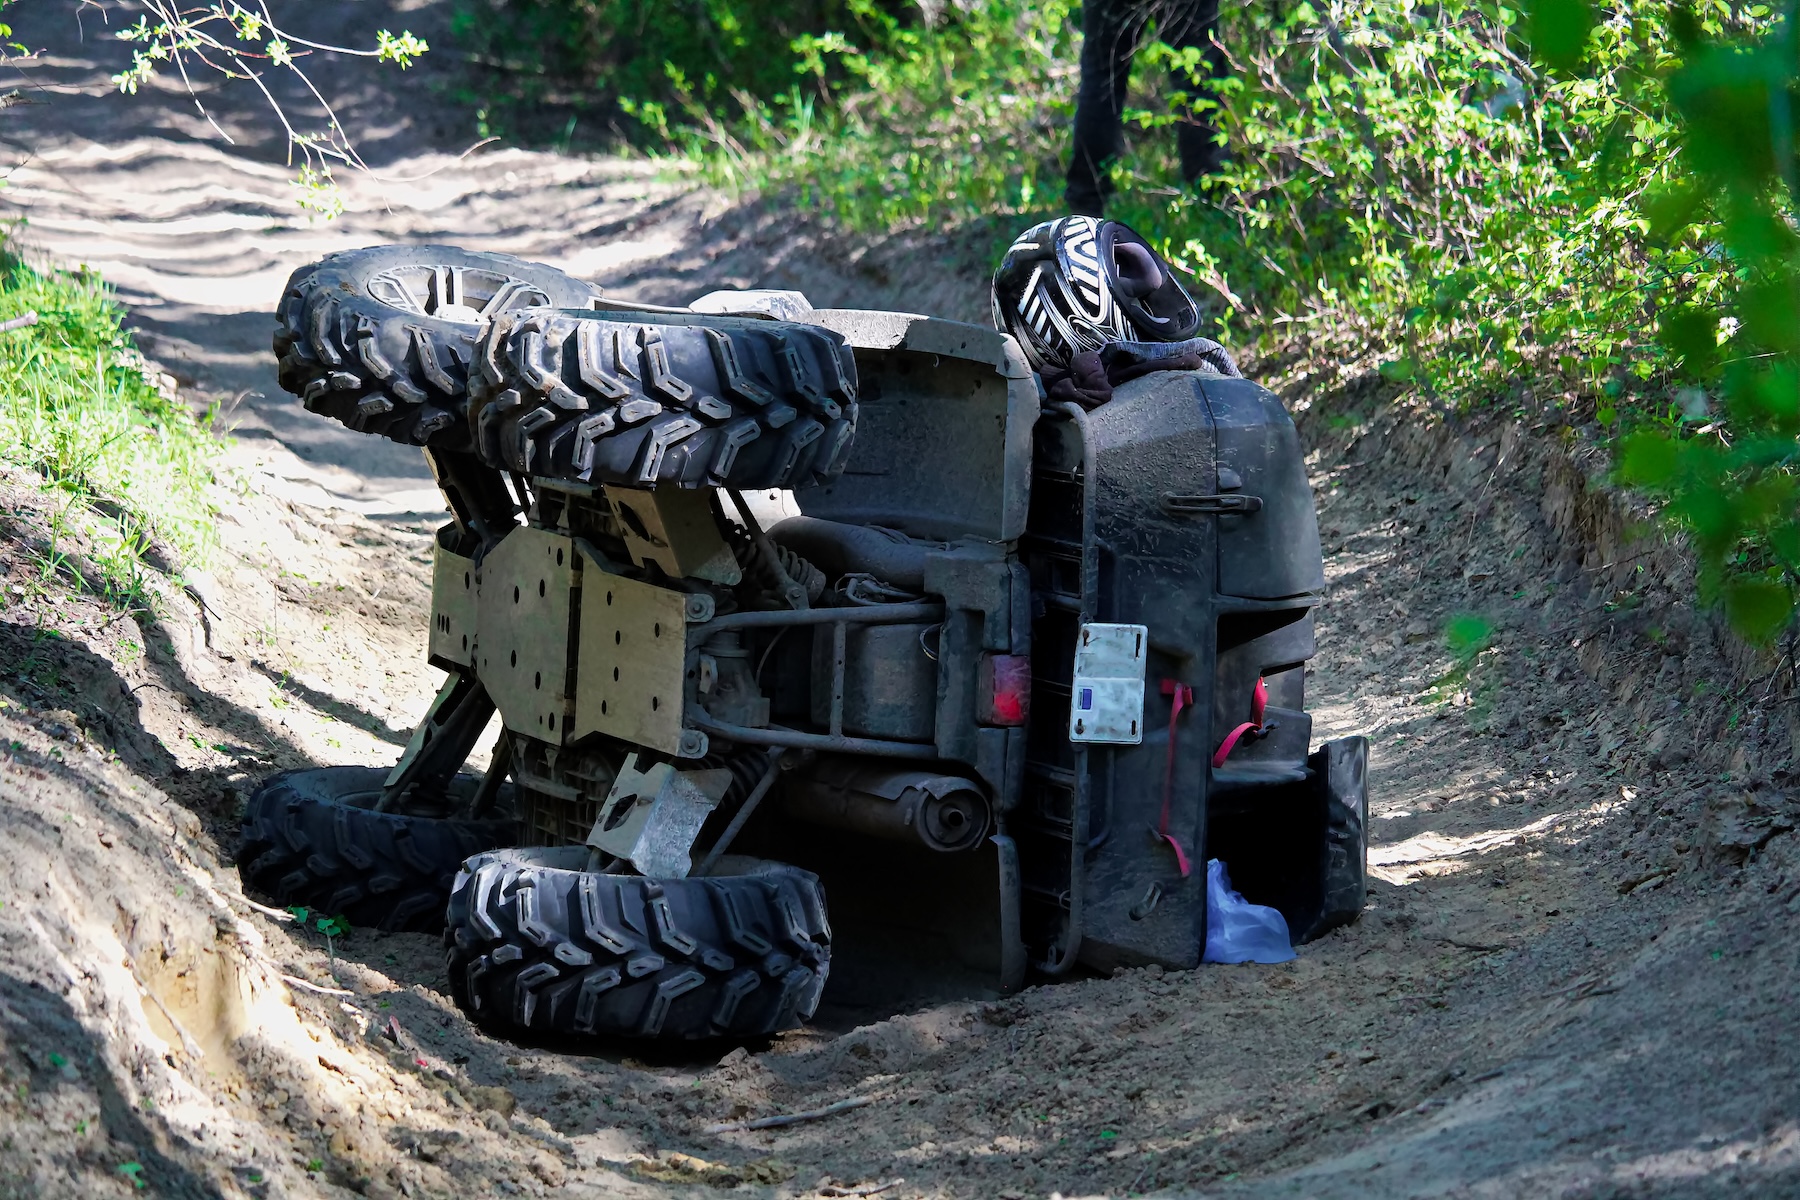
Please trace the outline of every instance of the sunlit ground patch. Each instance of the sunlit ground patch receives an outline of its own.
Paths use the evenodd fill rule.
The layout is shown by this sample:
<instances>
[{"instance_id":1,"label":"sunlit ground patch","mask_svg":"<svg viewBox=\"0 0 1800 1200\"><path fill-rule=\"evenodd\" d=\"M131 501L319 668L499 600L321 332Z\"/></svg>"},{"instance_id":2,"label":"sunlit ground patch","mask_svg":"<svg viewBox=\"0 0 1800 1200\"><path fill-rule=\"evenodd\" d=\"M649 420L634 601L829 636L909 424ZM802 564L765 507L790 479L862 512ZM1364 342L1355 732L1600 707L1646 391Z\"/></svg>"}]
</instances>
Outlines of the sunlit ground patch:
<instances>
[{"instance_id":1,"label":"sunlit ground patch","mask_svg":"<svg viewBox=\"0 0 1800 1200\"><path fill-rule=\"evenodd\" d=\"M1566 812L1547 816L1515 828L1488 831L1462 836L1433 831L1422 833L1390 845L1370 845L1368 852L1369 874L1389 883L1402 886L1427 877L1448 875L1466 869L1471 857L1545 831L1570 817Z\"/></svg>"}]
</instances>

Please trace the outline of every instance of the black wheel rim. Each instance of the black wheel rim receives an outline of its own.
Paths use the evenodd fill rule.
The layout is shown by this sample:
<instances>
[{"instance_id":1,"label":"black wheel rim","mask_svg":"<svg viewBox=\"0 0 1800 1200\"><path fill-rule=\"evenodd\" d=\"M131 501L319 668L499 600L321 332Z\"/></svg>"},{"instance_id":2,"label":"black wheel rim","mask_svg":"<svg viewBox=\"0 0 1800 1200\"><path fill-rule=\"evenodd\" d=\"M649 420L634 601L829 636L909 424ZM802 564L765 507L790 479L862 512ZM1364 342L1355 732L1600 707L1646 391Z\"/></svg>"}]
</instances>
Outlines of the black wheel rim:
<instances>
[{"instance_id":1,"label":"black wheel rim","mask_svg":"<svg viewBox=\"0 0 1800 1200\"><path fill-rule=\"evenodd\" d=\"M424 264L415 264L391 268L372 277L367 285L370 296L402 312L475 326L508 309L550 306L550 298L541 288L496 269Z\"/></svg>"}]
</instances>

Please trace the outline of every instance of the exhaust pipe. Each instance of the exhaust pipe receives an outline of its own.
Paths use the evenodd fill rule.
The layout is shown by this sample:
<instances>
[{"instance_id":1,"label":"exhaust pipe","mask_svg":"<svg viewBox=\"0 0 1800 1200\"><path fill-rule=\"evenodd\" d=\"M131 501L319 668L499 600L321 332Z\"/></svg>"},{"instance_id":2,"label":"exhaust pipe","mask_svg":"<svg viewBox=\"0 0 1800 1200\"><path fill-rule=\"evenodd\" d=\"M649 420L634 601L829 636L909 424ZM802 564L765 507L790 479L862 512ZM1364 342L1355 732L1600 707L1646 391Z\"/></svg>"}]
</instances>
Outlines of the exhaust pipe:
<instances>
[{"instance_id":1,"label":"exhaust pipe","mask_svg":"<svg viewBox=\"0 0 1800 1200\"><path fill-rule=\"evenodd\" d=\"M985 792L971 780L918 768L903 768L848 759L822 759L800 776L799 772L785 783L783 810L790 818L822 826L886 839L911 842L941 852L965 851L979 846L991 828L991 812Z\"/></svg>"}]
</instances>

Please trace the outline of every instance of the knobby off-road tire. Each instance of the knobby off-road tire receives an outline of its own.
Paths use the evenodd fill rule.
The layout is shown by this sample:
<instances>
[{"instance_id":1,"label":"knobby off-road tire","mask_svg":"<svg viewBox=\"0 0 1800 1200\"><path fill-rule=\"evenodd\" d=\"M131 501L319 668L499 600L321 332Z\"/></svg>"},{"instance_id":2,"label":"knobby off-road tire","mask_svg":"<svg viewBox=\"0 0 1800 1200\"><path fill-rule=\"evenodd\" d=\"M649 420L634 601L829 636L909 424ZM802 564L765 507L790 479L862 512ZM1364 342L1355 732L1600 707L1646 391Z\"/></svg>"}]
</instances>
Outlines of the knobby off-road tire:
<instances>
[{"instance_id":1,"label":"knobby off-road tire","mask_svg":"<svg viewBox=\"0 0 1800 1200\"><path fill-rule=\"evenodd\" d=\"M822 889L816 876L795 868L727 856L719 864L728 874L677 880L585 872L586 847L498 850L467 862L452 889L445 938L448 974L456 1001L492 1033L549 1032L573 1036L681 1039L759 1036L795 1026L814 1013L829 969L830 934Z\"/></svg>"},{"instance_id":2,"label":"knobby off-road tire","mask_svg":"<svg viewBox=\"0 0 1800 1200\"><path fill-rule=\"evenodd\" d=\"M515 839L514 824L506 820L465 821L373 812L387 774L385 768L331 767L284 772L269 779L250 797L237 861L243 886L285 905L301 905L347 919L351 925L394 931L433 932L443 929L447 895L460 864L469 856ZM452 801L465 798L480 782L466 774L453 781Z\"/></svg>"},{"instance_id":3,"label":"knobby off-road tire","mask_svg":"<svg viewBox=\"0 0 1800 1200\"><path fill-rule=\"evenodd\" d=\"M508 471L582 482L697 487L796 488L840 474L850 452L857 414L856 371L851 349L840 334L811 325L728 316L521 311L500 314L480 340L469 386L477 449L486 463Z\"/></svg>"},{"instance_id":4,"label":"knobby off-road tire","mask_svg":"<svg viewBox=\"0 0 1800 1200\"><path fill-rule=\"evenodd\" d=\"M550 267L505 255L471 252L444 246L384 246L333 254L291 275L279 307L273 349L279 360L279 383L311 409L355 429L406 443L449 449L468 448L467 382L473 344L485 321L507 310L538 306L583 308L599 293L598 289Z\"/></svg>"}]
</instances>

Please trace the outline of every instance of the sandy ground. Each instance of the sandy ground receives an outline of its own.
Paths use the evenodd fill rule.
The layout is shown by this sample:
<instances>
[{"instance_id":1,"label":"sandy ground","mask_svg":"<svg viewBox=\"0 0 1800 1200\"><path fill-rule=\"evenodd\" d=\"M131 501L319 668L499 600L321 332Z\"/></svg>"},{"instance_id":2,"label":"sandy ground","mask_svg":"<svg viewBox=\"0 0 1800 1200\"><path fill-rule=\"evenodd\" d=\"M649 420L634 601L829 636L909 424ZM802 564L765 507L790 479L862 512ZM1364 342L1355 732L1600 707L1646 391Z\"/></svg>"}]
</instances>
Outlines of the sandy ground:
<instances>
[{"instance_id":1,"label":"sandy ground","mask_svg":"<svg viewBox=\"0 0 1800 1200\"><path fill-rule=\"evenodd\" d=\"M685 190L641 163L489 150L455 163L469 130L444 90L453 65L417 71L386 96L335 75L386 181L352 180L342 221L311 225L289 205L285 171L237 98L219 98L220 121L242 144L221 146L178 93L125 101L105 89L119 48L48 6L12 16L26 42L58 48L23 76L39 104L0 112L23 156L0 200L23 212L35 251L92 265L118 284L148 351L197 403L217 401L232 432L216 553L149 618L119 618L43 567L48 503L22 476L0 479L0 822L10 859L0 890L0 1196L80 1196L851 1195L990 1197L1159 1194L1296 1197L1785 1196L1800 1193L1799 963L1788 934L1800 905L1790 667L1735 645L1694 608L1681 554L1637 535L1637 514L1600 490L1550 398L1521 397L1521 418L1456 423L1397 404L1352 368L1312 378L1303 358L1263 365L1301 418L1332 581L1311 681L1321 733L1372 736L1375 881L1366 918L1279 967L1129 972L907 1011L855 1029L811 1029L726 1054L574 1056L476 1033L448 1001L434 939L359 932L331 942L245 900L228 859L244 792L270 770L305 762L391 762L437 682L422 659L428 535L440 509L416 454L314 418L273 387L267 315L289 270L333 248L393 240L446 240L554 261L626 295L668 302L724 285L802 286L818 300L980 317L984 280L942 243L816 244L803 221ZM307 10L341 37L407 24L442 45L443 5L337 0ZM871 1102L822 1121L758 1133L705 1134L707 1123L809 1109L851 1097ZM1441 630L1463 611L1492 622L1493 640L1471 664L1456 663Z\"/></svg>"}]
</instances>

